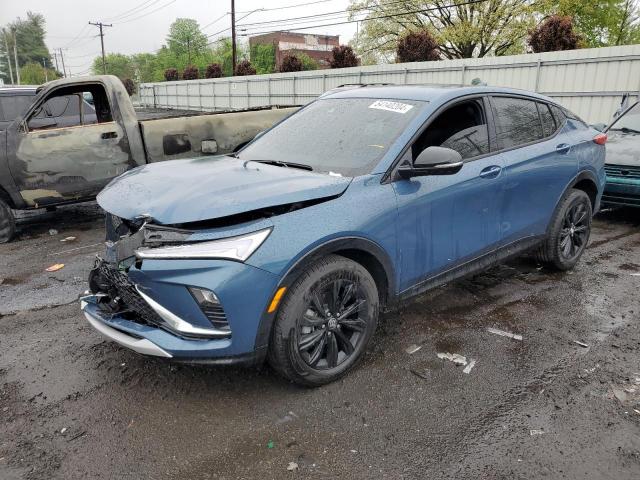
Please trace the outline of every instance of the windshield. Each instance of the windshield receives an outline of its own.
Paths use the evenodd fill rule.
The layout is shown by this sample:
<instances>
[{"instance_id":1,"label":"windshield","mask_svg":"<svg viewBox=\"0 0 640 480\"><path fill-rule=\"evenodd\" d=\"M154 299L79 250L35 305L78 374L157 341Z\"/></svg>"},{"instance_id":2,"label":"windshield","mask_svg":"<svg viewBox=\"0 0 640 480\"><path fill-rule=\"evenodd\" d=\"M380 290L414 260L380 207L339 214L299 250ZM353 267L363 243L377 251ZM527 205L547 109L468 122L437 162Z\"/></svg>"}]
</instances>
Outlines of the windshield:
<instances>
[{"instance_id":1,"label":"windshield","mask_svg":"<svg viewBox=\"0 0 640 480\"><path fill-rule=\"evenodd\" d=\"M301 110L254 141L237 155L243 161L249 160L262 161L287 166L310 167L313 171L339 174L345 176L355 176L369 173L426 102L403 100L385 100L365 98L349 98L347 99L320 99Z\"/></svg>"},{"instance_id":2,"label":"windshield","mask_svg":"<svg viewBox=\"0 0 640 480\"><path fill-rule=\"evenodd\" d=\"M610 130L616 131L620 131L630 133L640 133L640 103L637 103L621 117L616 120L611 126Z\"/></svg>"}]
</instances>

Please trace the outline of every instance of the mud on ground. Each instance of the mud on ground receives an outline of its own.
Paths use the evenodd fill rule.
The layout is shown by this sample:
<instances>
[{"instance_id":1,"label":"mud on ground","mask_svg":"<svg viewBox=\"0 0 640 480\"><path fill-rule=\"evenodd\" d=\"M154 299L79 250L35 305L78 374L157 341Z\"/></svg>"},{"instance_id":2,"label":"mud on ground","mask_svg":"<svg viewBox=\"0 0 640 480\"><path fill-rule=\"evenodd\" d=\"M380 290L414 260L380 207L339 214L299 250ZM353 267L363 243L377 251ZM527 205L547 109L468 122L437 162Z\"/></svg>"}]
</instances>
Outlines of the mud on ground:
<instances>
[{"instance_id":1,"label":"mud on ground","mask_svg":"<svg viewBox=\"0 0 640 480\"><path fill-rule=\"evenodd\" d=\"M19 241L0 247L0 479L152 478L225 479L335 478L548 479L640 479L640 275L640 216L636 210L609 211L597 217L590 246L578 267L570 273L552 273L523 258L470 279L445 286L420 297L399 312L386 315L364 362L345 379L314 391L285 383L268 370L217 369L174 365L161 360L143 357L102 339L83 319L75 299L86 286L86 275L103 238L101 213L94 205L82 205L22 220ZM456 353L477 361L468 373L454 363L437 358L436 353ZM520 340L489 333L489 327L523 336ZM64 269L49 274L43 270L54 263L65 263ZM297 463L297 471L286 470L291 461ZM75 241L59 241L73 235Z\"/></svg>"}]
</instances>

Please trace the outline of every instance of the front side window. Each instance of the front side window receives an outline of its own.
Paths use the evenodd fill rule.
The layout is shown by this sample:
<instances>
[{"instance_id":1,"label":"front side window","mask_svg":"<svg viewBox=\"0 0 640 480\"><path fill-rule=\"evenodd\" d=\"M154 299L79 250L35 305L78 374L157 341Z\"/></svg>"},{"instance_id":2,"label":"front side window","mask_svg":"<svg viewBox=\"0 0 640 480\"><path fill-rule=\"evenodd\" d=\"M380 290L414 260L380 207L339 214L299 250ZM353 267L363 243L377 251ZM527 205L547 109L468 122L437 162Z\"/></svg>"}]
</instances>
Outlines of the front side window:
<instances>
[{"instance_id":1,"label":"front side window","mask_svg":"<svg viewBox=\"0 0 640 480\"><path fill-rule=\"evenodd\" d=\"M57 128L74 127L112 121L111 111L104 88L100 85L82 85L62 88L52 92L30 116L27 125L29 131L33 131ZM88 102L87 98L94 100L94 106Z\"/></svg>"},{"instance_id":2,"label":"front side window","mask_svg":"<svg viewBox=\"0 0 640 480\"><path fill-rule=\"evenodd\" d=\"M469 159L489 152L489 141L486 117L482 102L479 98L458 103L448 108L436 117L412 146L412 156L414 161L424 149L433 146L438 146L452 149L460 153L463 159Z\"/></svg>"},{"instance_id":3,"label":"front side window","mask_svg":"<svg viewBox=\"0 0 640 480\"><path fill-rule=\"evenodd\" d=\"M285 166L298 166L326 173L331 172L347 176L355 176L369 173L426 103L421 101L361 98L330 98L317 100L293 115L258 138L237 154L238 158L244 161L251 160Z\"/></svg>"},{"instance_id":4,"label":"front side window","mask_svg":"<svg viewBox=\"0 0 640 480\"><path fill-rule=\"evenodd\" d=\"M636 103L633 107L615 121L610 128L610 130L615 131L619 131L623 133L632 133L636 134L640 133L640 103Z\"/></svg>"},{"instance_id":5,"label":"front side window","mask_svg":"<svg viewBox=\"0 0 640 480\"><path fill-rule=\"evenodd\" d=\"M497 146L498 149L507 149L517 147L543 138L542 127L535 102L530 100L510 97L493 97L492 100L495 122Z\"/></svg>"}]
</instances>

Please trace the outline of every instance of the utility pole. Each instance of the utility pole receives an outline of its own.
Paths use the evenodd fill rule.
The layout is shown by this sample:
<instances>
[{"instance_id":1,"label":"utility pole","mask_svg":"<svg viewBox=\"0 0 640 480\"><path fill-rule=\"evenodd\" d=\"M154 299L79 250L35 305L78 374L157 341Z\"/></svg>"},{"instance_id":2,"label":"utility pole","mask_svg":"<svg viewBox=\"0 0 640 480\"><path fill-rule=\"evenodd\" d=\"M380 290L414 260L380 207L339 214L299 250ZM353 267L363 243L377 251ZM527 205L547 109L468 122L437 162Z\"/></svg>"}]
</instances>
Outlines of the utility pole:
<instances>
[{"instance_id":1,"label":"utility pole","mask_svg":"<svg viewBox=\"0 0 640 480\"><path fill-rule=\"evenodd\" d=\"M7 34L4 28L3 27L2 33L4 38L6 53L7 60L9 68L10 78L11 84L15 83L14 82L14 77L11 62L11 56L10 52L7 38Z\"/></svg>"},{"instance_id":2,"label":"utility pole","mask_svg":"<svg viewBox=\"0 0 640 480\"><path fill-rule=\"evenodd\" d=\"M57 58L57 54L54 49L53 53L55 65L55 70L59 72L59 67Z\"/></svg>"},{"instance_id":3,"label":"utility pole","mask_svg":"<svg viewBox=\"0 0 640 480\"><path fill-rule=\"evenodd\" d=\"M62 48L59 48L59 53L60 55L64 78L67 78L66 67L65 69L64 59L62 51Z\"/></svg>"},{"instance_id":4,"label":"utility pole","mask_svg":"<svg viewBox=\"0 0 640 480\"><path fill-rule=\"evenodd\" d=\"M191 66L191 60L190 43L190 37L187 38L188 57L188 66Z\"/></svg>"},{"instance_id":5,"label":"utility pole","mask_svg":"<svg viewBox=\"0 0 640 480\"><path fill-rule=\"evenodd\" d=\"M42 58L42 63L45 75L45 82L48 82L48 75L45 58Z\"/></svg>"},{"instance_id":6,"label":"utility pole","mask_svg":"<svg viewBox=\"0 0 640 480\"><path fill-rule=\"evenodd\" d=\"M235 8L235 0L231 0L231 19L232 41L232 75L235 75L236 65L237 60L236 51L236 41Z\"/></svg>"},{"instance_id":7,"label":"utility pole","mask_svg":"<svg viewBox=\"0 0 640 480\"><path fill-rule=\"evenodd\" d=\"M13 44L14 50L14 54L16 73L16 77L17 83L19 86L21 82L20 80L20 76L18 59L17 52L17 38L15 30L14 30L13 34L14 38L14 46Z\"/></svg>"},{"instance_id":8,"label":"utility pole","mask_svg":"<svg viewBox=\"0 0 640 480\"><path fill-rule=\"evenodd\" d=\"M106 74L106 64L105 57L104 42L104 38L103 27L112 27L112 24L104 24L101 22L87 22L91 25L99 27L101 42L102 56L103 74L107 75Z\"/></svg>"}]
</instances>

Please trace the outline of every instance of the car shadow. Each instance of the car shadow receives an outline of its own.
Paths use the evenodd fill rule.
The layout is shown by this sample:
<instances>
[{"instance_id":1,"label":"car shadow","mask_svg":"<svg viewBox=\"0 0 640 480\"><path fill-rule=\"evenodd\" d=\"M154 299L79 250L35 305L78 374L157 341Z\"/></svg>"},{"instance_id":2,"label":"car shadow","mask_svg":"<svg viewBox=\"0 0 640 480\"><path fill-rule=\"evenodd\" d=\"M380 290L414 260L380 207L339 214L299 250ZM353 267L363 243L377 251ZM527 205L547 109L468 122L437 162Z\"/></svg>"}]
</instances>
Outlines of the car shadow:
<instances>
[{"instance_id":1,"label":"car shadow","mask_svg":"<svg viewBox=\"0 0 640 480\"><path fill-rule=\"evenodd\" d=\"M14 211L16 222L16 236L13 242L27 239L51 233L55 234L59 231L84 231L93 229L104 217L104 211L94 202L87 202L78 204L59 206L52 210L42 209L23 211Z\"/></svg>"}]
</instances>

